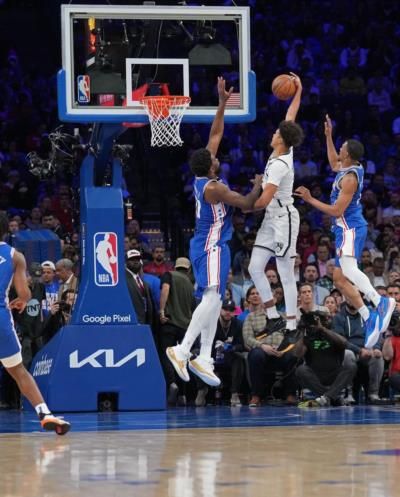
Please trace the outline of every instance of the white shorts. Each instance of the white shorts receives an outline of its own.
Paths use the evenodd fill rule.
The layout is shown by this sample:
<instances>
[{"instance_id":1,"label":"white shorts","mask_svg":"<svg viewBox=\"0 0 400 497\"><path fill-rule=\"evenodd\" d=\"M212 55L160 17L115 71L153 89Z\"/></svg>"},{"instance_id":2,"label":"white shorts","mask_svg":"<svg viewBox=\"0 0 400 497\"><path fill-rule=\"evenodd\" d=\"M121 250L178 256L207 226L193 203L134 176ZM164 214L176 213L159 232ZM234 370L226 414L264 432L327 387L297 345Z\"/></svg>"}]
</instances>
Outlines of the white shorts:
<instances>
[{"instance_id":1,"label":"white shorts","mask_svg":"<svg viewBox=\"0 0 400 497\"><path fill-rule=\"evenodd\" d=\"M258 231L254 246L266 249L274 253L276 257L295 257L297 252L296 247L299 230L300 217L297 209L292 206L287 206L276 210L276 212L266 211L262 224Z\"/></svg>"}]
</instances>

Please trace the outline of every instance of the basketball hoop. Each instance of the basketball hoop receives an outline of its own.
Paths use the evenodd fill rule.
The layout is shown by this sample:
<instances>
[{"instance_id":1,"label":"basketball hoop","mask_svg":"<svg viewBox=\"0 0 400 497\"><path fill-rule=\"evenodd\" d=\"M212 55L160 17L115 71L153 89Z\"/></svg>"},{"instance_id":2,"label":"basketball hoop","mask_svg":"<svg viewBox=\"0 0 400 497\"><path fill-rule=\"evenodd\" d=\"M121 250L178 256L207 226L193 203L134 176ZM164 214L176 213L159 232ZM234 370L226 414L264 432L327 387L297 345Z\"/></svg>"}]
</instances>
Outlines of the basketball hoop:
<instances>
[{"instance_id":1,"label":"basketball hoop","mask_svg":"<svg viewBox=\"0 0 400 497\"><path fill-rule=\"evenodd\" d=\"M184 112L188 107L191 100L190 97L184 96L162 95L164 96L150 96L144 97L139 101L145 108L149 118L152 136L151 141L151 146L181 146L183 142L180 137L180 125Z\"/></svg>"}]
</instances>

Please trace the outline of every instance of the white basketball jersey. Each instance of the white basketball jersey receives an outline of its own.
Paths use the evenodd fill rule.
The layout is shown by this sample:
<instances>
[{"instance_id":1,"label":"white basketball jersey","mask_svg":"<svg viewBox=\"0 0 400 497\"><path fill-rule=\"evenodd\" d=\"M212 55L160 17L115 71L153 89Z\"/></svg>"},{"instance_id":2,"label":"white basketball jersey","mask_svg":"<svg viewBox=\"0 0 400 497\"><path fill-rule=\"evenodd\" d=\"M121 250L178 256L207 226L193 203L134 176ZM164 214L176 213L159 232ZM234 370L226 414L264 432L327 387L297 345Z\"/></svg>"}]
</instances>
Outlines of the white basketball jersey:
<instances>
[{"instance_id":1,"label":"white basketball jersey","mask_svg":"<svg viewBox=\"0 0 400 497\"><path fill-rule=\"evenodd\" d=\"M291 146L289 152L285 154L275 157L271 155L268 160L265 169L262 185L263 190L268 182L278 187L276 192L272 200L268 207L277 208L293 204L293 197L292 197L294 178L293 153L293 148Z\"/></svg>"}]
</instances>

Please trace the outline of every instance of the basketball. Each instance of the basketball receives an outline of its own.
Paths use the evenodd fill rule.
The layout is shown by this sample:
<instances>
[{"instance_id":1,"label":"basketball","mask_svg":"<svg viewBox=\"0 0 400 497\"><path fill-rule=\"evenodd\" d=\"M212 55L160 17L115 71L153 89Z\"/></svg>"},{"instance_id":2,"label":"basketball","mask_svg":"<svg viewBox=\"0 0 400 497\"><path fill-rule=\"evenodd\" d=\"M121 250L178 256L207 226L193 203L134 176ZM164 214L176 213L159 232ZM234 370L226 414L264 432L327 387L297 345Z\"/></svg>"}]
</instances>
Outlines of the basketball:
<instances>
[{"instance_id":1,"label":"basketball","mask_svg":"<svg viewBox=\"0 0 400 497\"><path fill-rule=\"evenodd\" d=\"M291 75L283 74L278 76L273 80L272 85L272 92L277 99L282 100L287 100L292 97L293 97L296 91L296 86Z\"/></svg>"},{"instance_id":2,"label":"basketball","mask_svg":"<svg viewBox=\"0 0 400 497\"><path fill-rule=\"evenodd\" d=\"M111 264L115 264L117 260L118 259L114 256L110 256L109 260Z\"/></svg>"}]
</instances>

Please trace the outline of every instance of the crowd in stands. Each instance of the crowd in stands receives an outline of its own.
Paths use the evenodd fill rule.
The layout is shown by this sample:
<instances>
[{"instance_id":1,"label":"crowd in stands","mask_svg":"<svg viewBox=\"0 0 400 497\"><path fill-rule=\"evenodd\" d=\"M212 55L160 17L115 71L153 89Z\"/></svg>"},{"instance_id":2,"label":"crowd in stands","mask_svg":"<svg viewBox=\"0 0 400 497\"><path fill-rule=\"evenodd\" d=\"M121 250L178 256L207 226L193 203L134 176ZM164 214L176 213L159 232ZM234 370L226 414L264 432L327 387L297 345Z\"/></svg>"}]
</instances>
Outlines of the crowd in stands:
<instances>
[{"instance_id":1,"label":"crowd in stands","mask_svg":"<svg viewBox=\"0 0 400 497\"><path fill-rule=\"evenodd\" d=\"M327 161L323 123L326 112L332 117L336 146L354 136L365 145L365 181L362 203L368 224L368 239L359 265L381 294L393 296L400 305L400 186L398 180L400 168L400 4L395 1L323 1L295 2L283 0L279 2L252 2L252 66L257 75L257 118L254 123L228 126L220 149L221 173L238 192L246 192L255 173L263 172L271 136L285 114L287 103L275 99L270 92L271 81L278 74L293 71L301 76L304 89L298 120L305 131L306 141L295 153L296 184L308 185L314 197L327 202L333 178ZM394 321L386 337L371 352L363 347L363 329L360 317L343 299L333 285L332 276L335 255L329 217L298 201L301 220L296 271L299 287L299 323L305 313L323 312L332 319L319 320L292 351L282 353L279 349L282 337L266 335L260 299L248 272L250 256L262 214L235 213L231 245L232 269L214 345L215 369L224 381L221 391L208 391L205 385L194 382L193 391L183 385L166 369L170 404L184 403L192 398L196 405L227 400L234 405L247 402L257 407L266 397L280 398L290 403L297 402L300 389L313 391L318 406L356 400L360 384L371 402L384 395L385 361L389 361L390 385L398 391L400 374L398 324ZM0 209L7 212L10 222L7 242L14 246L18 231L25 230L50 229L62 240L62 259L29 265L32 302L26 315L16 316L16 326L24 349L24 360L28 366L33 354L69 320L79 277L79 213L75 196L78 173L60 172L52 178L41 180L29 173L26 153L33 151L45 153L49 134L58 125L55 74L49 76L46 67L33 66L12 46L2 48L0 67ZM169 240L155 246L141 230L138 219L126 223L125 245L128 286L140 321L152 324L162 361L165 348L181 338L195 304L182 294L187 304L181 314L169 318L164 305L175 296L173 290L185 277L193 287L194 282L186 262L177 263L168 259ZM181 181L170 194L179 196L179 225L184 220L190 228L194 224L192 187L193 179L187 161L180 161L179 168ZM183 126L184 152L188 158L194 149L205 145L209 129L206 125ZM272 262L265 270L273 288L278 310L285 315L285 301L275 266ZM2 403L16 405L8 384ZM133 186L128 182L131 198L137 196Z\"/></svg>"}]
</instances>

